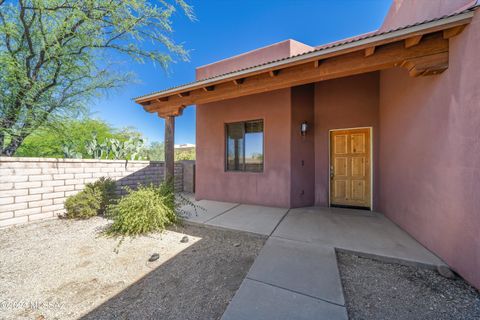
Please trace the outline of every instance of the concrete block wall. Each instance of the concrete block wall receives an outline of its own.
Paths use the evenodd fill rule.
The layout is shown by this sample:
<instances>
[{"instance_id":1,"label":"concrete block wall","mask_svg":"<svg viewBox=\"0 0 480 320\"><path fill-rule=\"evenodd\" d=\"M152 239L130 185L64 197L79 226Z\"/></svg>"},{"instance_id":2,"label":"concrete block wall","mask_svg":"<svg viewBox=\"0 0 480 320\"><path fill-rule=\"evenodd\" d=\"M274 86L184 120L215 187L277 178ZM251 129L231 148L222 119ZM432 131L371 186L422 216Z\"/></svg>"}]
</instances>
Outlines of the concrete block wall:
<instances>
[{"instance_id":1,"label":"concrete block wall","mask_svg":"<svg viewBox=\"0 0 480 320\"><path fill-rule=\"evenodd\" d=\"M195 191L195 160L184 160L179 162L183 163L182 164L183 172L183 191L189 193L194 193Z\"/></svg>"},{"instance_id":2,"label":"concrete block wall","mask_svg":"<svg viewBox=\"0 0 480 320\"><path fill-rule=\"evenodd\" d=\"M134 188L139 184L157 183L164 180L164 163L152 161L97 160L89 159L24 158L15 157L0 157L0 228L39 220L55 218L65 212L64 205L66 198L82 190L86 183L93 182L102 177L110 177L116 180L120 192L124 193L122 187L127 186ZM175 191L183 191L183 163L175 163Z\"/></svg>"}]
</instances>

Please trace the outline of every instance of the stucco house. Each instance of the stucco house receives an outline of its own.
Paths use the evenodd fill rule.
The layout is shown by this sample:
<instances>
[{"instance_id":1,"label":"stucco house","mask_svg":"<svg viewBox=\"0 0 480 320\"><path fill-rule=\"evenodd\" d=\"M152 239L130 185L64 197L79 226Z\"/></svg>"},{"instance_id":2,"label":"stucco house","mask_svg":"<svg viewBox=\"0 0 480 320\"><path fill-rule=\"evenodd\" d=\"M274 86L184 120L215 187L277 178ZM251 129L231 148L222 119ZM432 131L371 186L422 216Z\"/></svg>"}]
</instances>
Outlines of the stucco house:
<instances>
[{"instance_id":1,"label":"stucco house","mask_svg":"<svg viewBox=\"0 0 480 320\"><path fill-rule=\"evenodd\" d=\"M196 198L284 207L321 206L344 206L378 211L384 214L439 256L473 285L480 287L480 117L480 17L475 0L445 0L429 1L395 0L379 30L363 35L316 47L288 40L197 68L194 82L139 97L135 100L148 112L156 113L166 121L167 171L173 174L173 136L174 120L186 106L196 105Z\"/></svg>"}]
</instances>

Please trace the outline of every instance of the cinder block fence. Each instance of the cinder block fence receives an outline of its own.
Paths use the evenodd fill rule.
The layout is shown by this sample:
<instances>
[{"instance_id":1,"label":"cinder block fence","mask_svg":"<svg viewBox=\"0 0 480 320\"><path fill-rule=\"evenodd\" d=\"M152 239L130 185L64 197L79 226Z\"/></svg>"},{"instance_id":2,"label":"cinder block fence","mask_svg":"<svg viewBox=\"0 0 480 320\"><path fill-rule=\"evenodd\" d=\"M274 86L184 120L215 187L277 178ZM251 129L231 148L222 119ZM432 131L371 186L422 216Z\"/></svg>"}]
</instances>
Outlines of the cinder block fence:
<instances>
[{"instance_id":1,"label":"cinder block fence","mask_svg":"<svg viewBox=\"0 0 480 320\"><path fill-rule=\"evenodd\" d=\"M134 188L139 184L145 184L156 183L164 180L164 162L148 161L102 160L82 159L29 158L7 157L0 157L0 228L4 227L38 220L54 218L64 213L64 202L67 197L76 193L83 189L86 183L93 182L101 177L110 177L116 180L120 191L123 186ZM179 162L175 164L175 191L183 191L184 179L188 180L185 185L190 185L193 177L183 175L183 163Z\"/></svg>"}]
</instances>

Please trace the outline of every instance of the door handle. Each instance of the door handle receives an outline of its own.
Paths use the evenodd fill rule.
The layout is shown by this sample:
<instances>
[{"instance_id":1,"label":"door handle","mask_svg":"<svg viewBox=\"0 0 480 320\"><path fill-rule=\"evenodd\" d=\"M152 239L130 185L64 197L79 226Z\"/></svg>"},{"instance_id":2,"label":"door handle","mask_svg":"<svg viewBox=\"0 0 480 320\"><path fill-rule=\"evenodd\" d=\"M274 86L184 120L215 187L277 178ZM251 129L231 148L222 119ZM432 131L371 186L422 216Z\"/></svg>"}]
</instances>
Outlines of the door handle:
<instances>
[{"instance_id":1,"label":"door handle","mask_svg":"<svg viewBox=\"0 0 480 320\"><path fill-rule=\"evenodd\" d=\"M330 178L333 179L334 177L334 173L333 166L331 166L330 171Z\"/></svg>"}]
</instances>

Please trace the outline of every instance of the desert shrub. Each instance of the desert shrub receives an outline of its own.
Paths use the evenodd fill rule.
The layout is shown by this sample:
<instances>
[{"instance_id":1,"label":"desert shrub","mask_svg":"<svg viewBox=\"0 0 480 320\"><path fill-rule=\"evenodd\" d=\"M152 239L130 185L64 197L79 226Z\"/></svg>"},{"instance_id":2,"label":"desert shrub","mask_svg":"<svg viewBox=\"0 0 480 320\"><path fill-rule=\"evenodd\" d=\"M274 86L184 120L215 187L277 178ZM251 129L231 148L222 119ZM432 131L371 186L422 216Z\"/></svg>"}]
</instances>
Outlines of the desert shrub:
<instances>
[{"instance_id":1,"label":"desert shrub","mask_svg":"<svg viewBox=\"0 0 480 320\"><path fill-rule=\"evenodd\" d=\"M68 198L65 203L66 212L65 217L71 219L87 219L94 216L98 215L101 205L101 196L98 190L90 187L86 187L85 189L78 193Z\"/></svg>"},{"instance_id":2,"label":"desert shrub","mask_svg":"<svg viewBox=\"0 0 480 320\"><path fill-rule=\"evenodd\" d=\"M105 214L107 207L111 204L113 199L115 199L116 195L116 183L113 179L109 178L102 177L90 185L95 190L99 192L100 198L100 208L98 214Z\"/></svg>"},{"instance_id":3,"label":"desert shrub","mask_svg":"<svg viewBox=\"0 0 480 320\"><path fill-rule=\"evenodd\" d=\"M66 213L64 217L74 219L87 219L94 216L105 213L107 207L115 196L116 183L112 179L103 177L95 182L86 184L84 190L68 198L65 203Z\"/></svg>"},{"instance_id":4,"label":"desert shrub","mask_svg":"<svg viewBox=\"0 0 480 320\"><path fill-rule=\"evenodd\" d=\"M126 188L127 194L116 203L110 206L107 215L114 221L107 231L108 234L113 235L133 236L153 232L158 232L163 230L169 225L176 223L178 219L176 212L179 205L173 191L173 187L171 183L163 183L158 186L153 185L147 186L139 186L137 190L133 190Z\"/></svg>"}]
</instances>

